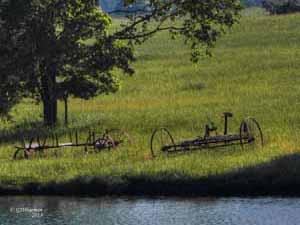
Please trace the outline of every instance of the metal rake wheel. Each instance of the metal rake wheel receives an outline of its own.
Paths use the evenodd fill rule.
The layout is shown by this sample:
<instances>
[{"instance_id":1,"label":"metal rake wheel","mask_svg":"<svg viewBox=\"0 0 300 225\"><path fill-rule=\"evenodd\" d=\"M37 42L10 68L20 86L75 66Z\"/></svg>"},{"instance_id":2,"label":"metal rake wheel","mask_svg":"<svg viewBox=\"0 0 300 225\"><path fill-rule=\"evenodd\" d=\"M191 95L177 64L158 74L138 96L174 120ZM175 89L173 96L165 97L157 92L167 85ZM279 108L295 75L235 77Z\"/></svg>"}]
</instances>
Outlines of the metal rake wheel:
<instances>
[{"instance_id":1,"label":"metal rake wheel","mask_svg":"<svg viewBox=\"0 0 300 225\"><path fill-rule=\"evenodd\" d=\"M121 129L112 129L110 130L106 130L105 133L113 142L114 145L113 148L120 146L118 145L122 145L126 146L131 145L133 141L132 140L131 136L125 131Z\"/></svg>"},{"instance_id":2,"label":"metal rake wheel","mask_svg":"<svg viewBox=\"0 0 300 225\"><path fill-rule=\"evenodd\" d=\"M248 148L255 149L259 149L263 148L264 144L264 139L261 127L257 120L255 118L251 117L247 117L241 122L240 129L240 142L241 146L243 149Z\"/></svg>"},{"instance_id":3,"label":"metal rake wheel","mask_svg":"<svg viewBox=\"0 0 300 225\"><path fill-rule=\"evenodd\" d=\"M150 144L151 151L152 157L156 157L160 155L164 152L164 148L167 146L175 145L174 139L173 138L170 132L167 128L162 127L155 130L152 134Z\"/></svg>"}]
</instances>

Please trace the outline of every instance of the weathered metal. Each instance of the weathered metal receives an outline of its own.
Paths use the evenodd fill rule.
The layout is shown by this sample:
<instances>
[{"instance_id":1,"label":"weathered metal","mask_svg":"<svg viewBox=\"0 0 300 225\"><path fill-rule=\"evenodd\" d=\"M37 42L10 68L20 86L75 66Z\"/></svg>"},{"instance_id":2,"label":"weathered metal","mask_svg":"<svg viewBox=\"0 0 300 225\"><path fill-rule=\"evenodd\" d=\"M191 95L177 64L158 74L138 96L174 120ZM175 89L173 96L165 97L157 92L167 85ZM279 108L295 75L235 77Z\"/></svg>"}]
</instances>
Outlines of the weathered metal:
<instances>
[{"instance_id":1,"label":"weathered metal","mask_svg":"<svg viewBox=\"0 0 300 225\"><path fill-rule=\"evenodd\" d=\"M94 131L89 131L88 137L85 140L87 141L81 142L79 140L79 135L77 130L68 133L69 138L69 142L60 143L59 140L58 134L45 135L42 137L38 135L34 137L30 137L26 142L25 138L22 138L22 146L16 146L16 151L14 152L13 159L28 159L36 153L43 154L45 150L66 148L67 147L83 147L86 153L94 152L98 152L105 149L113 149L117 147L121 144L131 144L131 138L128 133L122 130L118 129L112 129L110 130L105 130L103 133L99 134ZM57 155L56 150L54 155ZM75 139L75 142L72 140Z\"/></svg>"},{"instance_id":2,"label":"weathered metal","mask_svg":"<svg viewBox=\"0 0 300 225\"><path fill-rule=\"evenodd\" d=\"M193 150L232 146L233 145L239 145L243 148L246 148L246 146L254 148L263 146L264 142L262 130L259 124L255 118L249 117L245 118L240 124L239 133L235 134L228 134L228 119L234 115L228 112L223 113L224 123L224 130L223 135L217 135L211 136L211 130L208 125L205 125L205 131L203 137L199 137L189 140L185 140L175 143L174 139L170 132L167 128L159 128L155 130L152 134L150 142L151 146L151 153L154 158L162 153L173 153Z\"/></svg>"}]
</instances>

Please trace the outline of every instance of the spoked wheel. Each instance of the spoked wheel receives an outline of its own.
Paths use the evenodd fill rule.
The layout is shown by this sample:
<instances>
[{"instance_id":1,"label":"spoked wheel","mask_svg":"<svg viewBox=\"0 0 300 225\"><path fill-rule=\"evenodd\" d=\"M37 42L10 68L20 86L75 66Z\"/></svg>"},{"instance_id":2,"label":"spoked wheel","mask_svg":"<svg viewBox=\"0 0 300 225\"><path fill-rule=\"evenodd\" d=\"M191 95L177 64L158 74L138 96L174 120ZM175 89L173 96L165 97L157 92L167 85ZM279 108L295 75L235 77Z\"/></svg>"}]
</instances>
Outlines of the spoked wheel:
<instances>
[{"instance_id":1,"label":"spoked wheel","mask_svg":"<svg viewBox=\"0 0 300 225\"><path fill-rule=\"evenodd\" d=\"M116 146L114 141L109 135L105 134L104 133L103 137L99 138L93 143L95 151L98 152L102 150L107 149L115 148L115 146Z\"/></svg>"},{"instance_id":2,"label":"spoked wheel","mask_svg":"<svg viewBox=\"0 0 300 225\"><path fill-rule=\"evenodd\" d=\"M157 128L153 133L151 137L151 142L150 144L152 157L156 157L163 153L164 152L168 152L168 151L167 147L175 145L174 139L173 138L170 132L165 128Z\"/></svg>"},{"instance_id":3,"label":"spoked wheel","mask_svg":"<svg viewBox=\"0 0 300 225\"><path fill-rule=\"evenodd\" d=\"M124 146L128 145L132 143L132 139L128 133L122 130L118 129L112 129L110 130L106 130L103 134L99 135L94 132L90 132L90 133L86 141L85 149L86 153L89 153L91 148L93 148L94 152L99 152L99 151L107 149L108 150L113 149L119 146L120 145L124 145Z\"/></svg>"},{"instance_id":4,"label":"spoked wheel","mask_svg":"<svg viewBox=\"0 0 300 225\"><path fill-rule=\"evenodd\" d=\"M28 155L27 155L25 150L21 148L17 148L16 151L15 151L13 156L13 160L17 160L26 159L28 158Z\"/></svg>"},{"instance_id":5,"label":"spoked wheel","mask_svg":"<svg viewBox=\"0 0 300 225\"><path fill-rule=\"evenodd\" d=\"M252 118L253 117L249 117L245 119L244 119L241 124L240 127L240 143L243 149L246 148L257 149L262 148L264 144L264 140L262 130L259 124L256 119Z\"/></svg>"},{"instance_id":6,"label":"spoked wheel","mask_svg":"<svg viewBox=\"0 0 300 225\"><path fill-rule=\"evenodd\" d=\"M36 146L42 146L39 137L36 141L36 138L30 138L30 140L26 143L25 137L24 139L23 137L21 147L16 147L16 151L14 153L13 158L14 160L29 159L34 157L36 151L39 151L37 152L41 153L41 150L35 150ZM44 141L43 143L45 143ZM39 142L36 142L37 141Z\"/></svg>"},{"instance_id":7,"label":"spoked wheel","mask_svg":"<svg viewBox=\"0 0 300 225\"><path fill-rule=\"evenodd\" d=\"M110 146L114 148L119 146L120 145L127 146L131 144L132 144L132 139L130 135L125 131L120 129L112 129L110 130L106 130L105 134L113 141L113 146Z\"/></svg>"}]
</instances>

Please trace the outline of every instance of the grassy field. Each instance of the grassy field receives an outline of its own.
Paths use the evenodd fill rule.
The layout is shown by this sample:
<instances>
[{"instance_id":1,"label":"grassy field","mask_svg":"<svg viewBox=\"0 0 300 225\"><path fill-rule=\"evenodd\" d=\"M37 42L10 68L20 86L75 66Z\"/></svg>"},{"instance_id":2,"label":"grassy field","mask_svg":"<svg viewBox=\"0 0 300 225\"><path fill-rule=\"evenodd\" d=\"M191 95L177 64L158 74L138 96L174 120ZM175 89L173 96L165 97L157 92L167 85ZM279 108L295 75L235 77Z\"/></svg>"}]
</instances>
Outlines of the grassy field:
<instances>
[{"instance_id":1,"label":"grassy field","mask_svg":"<svg viewBox=\"0 0 300 225\"><path fill-rule=\"evenodd\" d=\"M121 128L127 130L133 138L134 142L130 147L124 146L115 151L85 155L83 149L67 149L60 153L58 158L49 156L30 160L16 161L11 160L18 135L37 131L41 120L41 106L27 100L14 109L12 121L2 121L1 126L2 142L0 156L0 187L3 193L7 190L17 190L38 193L38 187L46 189L58 185L67 184L65 194L76 187L75 183L80 183L84 193L95 191L102 192L101 187L115 187L113 193L118 193L119 188L127 186L137 179L143 179L143 187L147 186L147 181L158 184L163 183L177 186L183 192L187 192L182 184L189 181L196 181L200 184L202 179L219 176L270 162L272 159L300 152L300 134L299 130L300 118L300 78L299 74L300 64L300 14L281 16L271 16L248 10L243 15L240 22L219 41L212 57L204 59L197 65L190 63L190 50L178 40L172 41L166 33L162 33L136 49L137 61L133 64L137 74L131 77L120 76L122 88L117 94L98 97L88 101L74 99L70 100L70 128L79 128L82 132L82 138L85 138L84 131L90 127L102 130L106 128ZM169 128L176 140L203 135L203 126L209 118L216 123L221 131L223 124L220 116L222 111L231 111L235 115L230 122L230 131L237 132L242 119L247 116L254 116L261 124L267 143L263 150L243 150L239 147L200 151L155 159L151 159L149 144L152 131L157 127L164 126ZM267 166L255 171L258 175L280 177L288 177L290 171ZM63 122L63 106L60 102L59 111L61 125ZM289 158L282 165L290 166ZM64 130L62 124L57 130Z\"/></svg>"}]
</instances>

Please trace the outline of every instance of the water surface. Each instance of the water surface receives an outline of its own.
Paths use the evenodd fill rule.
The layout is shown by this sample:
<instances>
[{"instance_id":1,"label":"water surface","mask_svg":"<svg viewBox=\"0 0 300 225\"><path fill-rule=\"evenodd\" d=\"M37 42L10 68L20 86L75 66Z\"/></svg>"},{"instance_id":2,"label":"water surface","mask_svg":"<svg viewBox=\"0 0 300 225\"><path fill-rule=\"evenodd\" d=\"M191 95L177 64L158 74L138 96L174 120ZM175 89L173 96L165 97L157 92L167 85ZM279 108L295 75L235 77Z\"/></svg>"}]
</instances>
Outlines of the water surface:
<instances>
[{"instance_id":1,"label":"water surface","mask_svg":"<svg viewBox=\"0 0 300 225\"><path fill-rule=\"evenodd\" d=\"M50 197L0 197L0 224L6 224L23 225L27 224L38 225L46 224L53 225L62 225L66 224L75 225L89 225L94 224L109 225L113 224L128 225L136 224L141 225L164 225L168 224L177 225L194 225L198 224L209 225L227 224L234 225L244 225L249 224L263 225L300 224L300 198L223 198L219 199L207 198L191 198L187 199L177 198L72 198Z\"/></svg>"}]
</instances>

